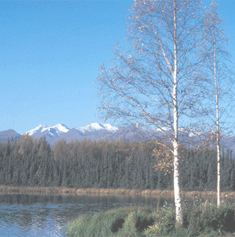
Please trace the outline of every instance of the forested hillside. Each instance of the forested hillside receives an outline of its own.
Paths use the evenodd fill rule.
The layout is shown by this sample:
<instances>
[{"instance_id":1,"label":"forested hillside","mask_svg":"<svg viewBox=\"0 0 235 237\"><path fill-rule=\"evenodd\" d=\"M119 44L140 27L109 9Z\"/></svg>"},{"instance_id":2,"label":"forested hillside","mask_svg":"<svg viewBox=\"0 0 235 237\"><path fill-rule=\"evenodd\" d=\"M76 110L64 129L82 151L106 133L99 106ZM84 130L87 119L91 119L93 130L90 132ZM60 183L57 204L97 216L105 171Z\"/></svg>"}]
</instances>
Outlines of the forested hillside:
<instances>
[{"instance_id":1,"label":"forested hillside","mask_svg":"<svg viewBox=\"0 0 235 237\"><path fill-rule=\"evenodd\" d=\"M121 141L116 142L94 141L70 142L60 141L51 149L45 138L37 140L25 134L20 140L4 142L0 142L0 185L27 186L59 186L83 188L93 187L100 188L117 188L140 189L173 189L173 185L172 162L168 162L171 157L170 153L166 150L163 151L156 142L152 141L135 142L133 143ZM199 148L191 149L181 146L180 149L180 184L183 189L188 190L209 190L216 189L216 151L208 148ZM232 152L228 150L222 151L221 174L221 184L222 190L235 190L235 164ZM169 158L165 160L165 155Z\"/></svg>"}]
</instances>

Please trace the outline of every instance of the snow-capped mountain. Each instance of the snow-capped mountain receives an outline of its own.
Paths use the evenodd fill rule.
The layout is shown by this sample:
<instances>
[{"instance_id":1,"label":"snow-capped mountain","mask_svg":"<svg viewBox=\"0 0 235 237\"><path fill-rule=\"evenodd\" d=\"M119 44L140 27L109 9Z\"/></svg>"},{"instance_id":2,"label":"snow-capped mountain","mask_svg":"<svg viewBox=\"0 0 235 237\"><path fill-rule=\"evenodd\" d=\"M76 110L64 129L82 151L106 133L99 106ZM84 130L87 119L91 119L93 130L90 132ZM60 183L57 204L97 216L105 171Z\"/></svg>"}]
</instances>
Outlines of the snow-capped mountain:
<instances>
[{"instance_id":1,"label":"snow-capped mountain","mask_svg":"<svg viewBox=\"0 0 235 237\"><path fill-rule=\"evenodd\" d=\"M89 135L94 134L101 131L105 131L106 130L108 132L112 132L112 133L117 131L118 129L119 128L109 125L111 124L106 124L95 122L96 123L92 123L81 127L74 128L84 135L88 135L89 133Z\"/></svg>"},{"instance_id":2,"label":"snow-capped mountain","mask_svg":"<svg viewBox=\"0 0 235 237\"><path fill-rule=\"evenodd\" d=\"M61 134L66 133L70 130L66 125L59 123L54 126L46 125L40 125L33 129L25 133L31 136L34 136L35 138L39 138L43 136L50 137L59 137Z\"/></svg>"},{"instance_id":3,"label":"snow-capped mountain","mask_svg":"<svg viewBox=\"0 0 235 237\"><path fill-rule=\"evenodd\" d=\"M56 143L61 140L66 140L64 141L69 142L70 140L77 141L81 141L85 139L94 141L92 140L108 139L109 135L118 131L118 128L113 126L109 124L106 124L95 122L81 127L77 127L72 129L69 129L66 125L62 124L58 124L54 126L46 125L40 125L33 129L25 133L38 139L44 136L45 136L47 140L52 146Z\"/></svg>"},{"instance_id":4,"label":"snow-capped mountain","mask_svg":"<svg viewBox=\"0 0 235 237\"><path fill-rule=\"evenodd\" d=\"M114 127L109 124L105 124L96 122L81 127L77 127L70 130L66 133L63 134L59 137L50 142L51 145L53 145L59 141L60 140L64 140L67 142L72 141L70 140L77 141L81 141L85 139L93 141L95 140L99 140L103 139L106 140L110 140L110 138L114 132L118 131L118 128Z\"/></svg>"}]
</instances>

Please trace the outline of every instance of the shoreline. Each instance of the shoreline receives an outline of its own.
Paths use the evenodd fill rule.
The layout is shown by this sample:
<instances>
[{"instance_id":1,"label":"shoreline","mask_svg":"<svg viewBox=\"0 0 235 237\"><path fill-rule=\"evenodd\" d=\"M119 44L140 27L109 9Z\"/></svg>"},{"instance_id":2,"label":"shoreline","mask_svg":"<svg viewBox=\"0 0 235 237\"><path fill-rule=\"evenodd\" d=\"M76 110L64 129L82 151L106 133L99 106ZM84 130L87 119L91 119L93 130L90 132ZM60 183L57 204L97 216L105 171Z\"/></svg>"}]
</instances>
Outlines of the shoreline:
<instances>
[{"instance_id":1,"label":"shoreline","mask_svg":"<svg viewBox=\"0 0 235 237\"><path fill-rule=\"evenodd\" d=\"M152 190L122 189L115 189L93 188L76 188L54 187L41 187L11 186L6 186L0 185L0 195L9 194L16 194L39 195L58 195L67 196L69 195L73 196L92 195L97 195L102 196L113 195L118 196L116 195L139 196L150 196L163 197L174 198L174 194L173 190ZM216 198L216 191L181 191L182 198L191 198L197 196L203 198ZM221 192L221 198L227 198L225 199L235 198L235 191L227 191L225 192Z\"/></svg>"}]
</instances>

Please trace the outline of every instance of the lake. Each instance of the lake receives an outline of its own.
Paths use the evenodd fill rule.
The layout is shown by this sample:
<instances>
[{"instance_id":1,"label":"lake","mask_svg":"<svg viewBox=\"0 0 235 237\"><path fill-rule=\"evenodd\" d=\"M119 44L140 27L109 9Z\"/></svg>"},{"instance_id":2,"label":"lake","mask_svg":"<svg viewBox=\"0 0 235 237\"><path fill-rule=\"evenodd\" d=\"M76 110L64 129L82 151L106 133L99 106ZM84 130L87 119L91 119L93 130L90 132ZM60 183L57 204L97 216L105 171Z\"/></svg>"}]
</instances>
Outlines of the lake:
<instances>
[{"instance_id":1,"label":"lake","mask_svg":"<svg viewBox=\"0 0 235 237\"><path fill-rule=\"evenodd\" d=\"M64 237L65 235L68 222L77 218L78 216L89 213L93 213L117 207L124 207L137 205L142 206L148 206L152 208L157 208L163 205L165 201L173 202L173 199L158 199L154 197L132 196L86 196L88 195L80 196L53 196L31 195L17 195L0 195L0 236L9 237L13 236L22 237L36 237L40 236L45 237Z\"/></svg>"}]
</instances>

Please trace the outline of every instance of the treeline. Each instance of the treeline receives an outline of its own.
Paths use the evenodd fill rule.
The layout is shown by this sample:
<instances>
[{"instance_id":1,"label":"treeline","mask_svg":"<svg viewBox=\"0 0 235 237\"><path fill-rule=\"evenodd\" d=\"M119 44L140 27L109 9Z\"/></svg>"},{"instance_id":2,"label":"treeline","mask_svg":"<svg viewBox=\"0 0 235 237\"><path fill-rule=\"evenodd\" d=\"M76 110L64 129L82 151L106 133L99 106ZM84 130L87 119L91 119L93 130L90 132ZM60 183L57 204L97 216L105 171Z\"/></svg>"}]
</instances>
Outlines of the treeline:
<instances>
[{"instance_id":1,"label":"treeline","mask_svg":"<svg viewBox=\"0 0 235 237\"><path fill-rule=\"evenodd\" d=\"M132 143L121 141L114 142L96 141L93 142L85 140L81 142L70 142L60 141L51 149L45 138L35 139L25 134L20 140L10 140L6 143L0 143L0 185L27 186L58 186L82 188L116 188L139 189L173 189L173 168L168 160L164 157L168 151L162 152L162 148L153 141L145 141ZM180 186L186 190L209 190L216 189L216 151L208 148L189 148L182 146L180 148ZM221 172L221 184L222 190L235 190L235 163L231 151L222 151Z\"/></svg>"}]
</instances>

